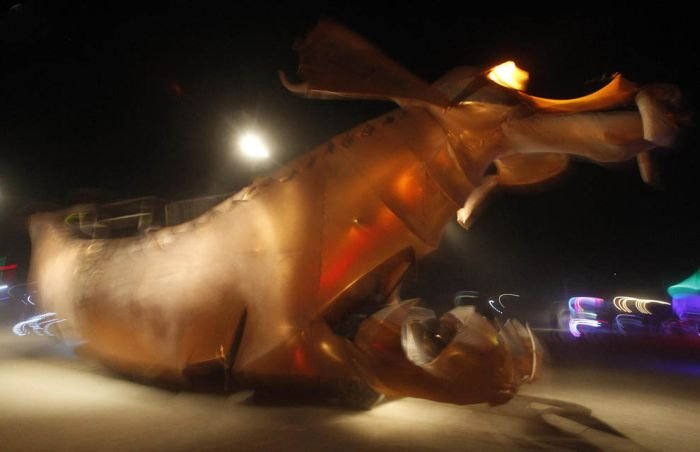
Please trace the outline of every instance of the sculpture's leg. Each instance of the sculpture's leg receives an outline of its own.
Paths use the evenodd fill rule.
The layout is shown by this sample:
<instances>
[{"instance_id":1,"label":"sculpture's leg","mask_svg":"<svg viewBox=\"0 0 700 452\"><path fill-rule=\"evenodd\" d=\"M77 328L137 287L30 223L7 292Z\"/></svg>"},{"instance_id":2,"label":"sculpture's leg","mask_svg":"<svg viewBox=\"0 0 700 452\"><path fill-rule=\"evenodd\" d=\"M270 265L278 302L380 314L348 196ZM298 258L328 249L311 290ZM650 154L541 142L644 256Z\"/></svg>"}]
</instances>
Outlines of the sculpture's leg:
<instances>
[{"instance_id":1,"label":"sculpture's leg","mask_svg":"<svg viewBox=\"0 0 700 452\"><path fill-rule=\"evenodd\" d=\"M378 390L390 396L412 396L459 404L487 402L494 404L503 403L512 398L520 384L534 380L541 366L541 352L537 340L528 329L512 319L501 326L491 323L469 306L458 307L448 312L438 320L432 311L415 306L415 300L388 307L368 319L362 326L355 340L357 346L370 356L377 374Z\"/></svg>"}]
</instances>

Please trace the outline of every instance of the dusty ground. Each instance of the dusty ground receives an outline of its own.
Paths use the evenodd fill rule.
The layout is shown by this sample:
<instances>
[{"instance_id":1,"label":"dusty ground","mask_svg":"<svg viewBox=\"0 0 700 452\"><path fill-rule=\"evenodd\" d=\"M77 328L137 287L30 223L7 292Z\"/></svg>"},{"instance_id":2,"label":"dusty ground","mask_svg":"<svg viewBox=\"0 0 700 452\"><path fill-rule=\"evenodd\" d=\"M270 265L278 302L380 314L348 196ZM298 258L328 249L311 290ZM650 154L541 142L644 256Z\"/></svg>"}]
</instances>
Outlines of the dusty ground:
<instances>
[{"instance_id":1,"label":"dusty ground","mask_svg":"<svg viewBox=\"0 0 700 452\"><path fill-rule=\"evenodd\" d=\"M696 450L700 440L697 418L700 408L700 362L692 357L650 356L647 360L593 350L556 350L555 362L539 384L523 387L521 394L506 405L493 408L483 405L457 406L414 399L389 400L366 412L351 411L326 405L267 401L257 403L249 391L228 396L167 391L131 382L107 372L98 364L75 357L69 349L42 336L15 337L4 323L0 335L0 451L62 450L79 451L126 450L190 451L195 450L448 450L662 450L685 451Z\"/></svg>"}]
</instances>

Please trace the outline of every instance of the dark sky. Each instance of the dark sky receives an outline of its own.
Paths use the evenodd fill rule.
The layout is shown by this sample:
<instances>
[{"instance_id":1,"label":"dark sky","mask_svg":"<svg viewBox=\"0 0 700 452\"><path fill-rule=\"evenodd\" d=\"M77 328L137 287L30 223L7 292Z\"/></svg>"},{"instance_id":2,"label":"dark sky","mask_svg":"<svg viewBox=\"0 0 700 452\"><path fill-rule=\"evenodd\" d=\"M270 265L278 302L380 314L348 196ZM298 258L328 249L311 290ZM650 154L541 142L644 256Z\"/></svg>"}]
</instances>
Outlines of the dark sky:
<instances>
[{"instance_id":1,"label":"dark sky","mask_svg":"<svg viewBox=\"0 0 700 452\"><path fill-rule=\"evenodd\" d=\"M0 191L5 204L3 222L16 224L26 206L48 201L60 204L75 199L76 190L88 188L104 199L151 195L174 199L238 190L267 168L251 168L232 158L231 135L238 129L254 122L274 135L275 166L356 124L393 108L390 103L303 100L283 90L275 71L295 72L294 38L301 37L322 17L332 17L363 35L425 80L431 81L457 65L487 66L512 58L531 73L530 93L548 97L574 97L599 87L594 83L617 71L636 82L672 82L682 87L691 111L697 98L696 21L683 11L635 11L624 14L565 12L545 14L524 9L505 14L501 5L487 11L435 2L406 7L405 3L344 2L340 5L311 6L307 3L175 2L145 6L139 3L18 1L0 1ZM483 292L518 291L534 298L550 299L582 292L623 291L661 297L664 287L690 274L700 263L697 129L690 125L674 149L659 151L655 157L665 189L659 191L643 185L632 164L613 170L576 162L564 184L542 194L501 194L468 234L450 225L442 248L419 266L407 283L408 290L423 295L444 296L457 289L475 289Z\"/></svg>"}]
</instances>

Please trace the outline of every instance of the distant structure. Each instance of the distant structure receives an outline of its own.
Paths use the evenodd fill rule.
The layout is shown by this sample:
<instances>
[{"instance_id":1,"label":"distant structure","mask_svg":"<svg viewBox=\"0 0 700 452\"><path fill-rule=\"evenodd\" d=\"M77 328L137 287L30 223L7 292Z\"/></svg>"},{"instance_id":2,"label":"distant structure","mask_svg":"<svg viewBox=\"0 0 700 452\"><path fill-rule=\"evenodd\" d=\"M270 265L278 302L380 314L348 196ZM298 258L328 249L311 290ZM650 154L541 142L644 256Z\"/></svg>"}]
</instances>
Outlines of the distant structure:
<instances>
[{"instance_id":1,"label":"distant structure","mask_svg":"<svg viewBox=\"0 0 700 452\"><path fill-rule=\"evenodd\" d=\"M143 197L101 204L88 204L74 208L65 220L72 230L75 237L98 239L114 238L134 236L157 230L163 227L174 226L191 220L202 214L232 194L214 195L172 202L156 197Z\"/></svg>"}]
</instances>

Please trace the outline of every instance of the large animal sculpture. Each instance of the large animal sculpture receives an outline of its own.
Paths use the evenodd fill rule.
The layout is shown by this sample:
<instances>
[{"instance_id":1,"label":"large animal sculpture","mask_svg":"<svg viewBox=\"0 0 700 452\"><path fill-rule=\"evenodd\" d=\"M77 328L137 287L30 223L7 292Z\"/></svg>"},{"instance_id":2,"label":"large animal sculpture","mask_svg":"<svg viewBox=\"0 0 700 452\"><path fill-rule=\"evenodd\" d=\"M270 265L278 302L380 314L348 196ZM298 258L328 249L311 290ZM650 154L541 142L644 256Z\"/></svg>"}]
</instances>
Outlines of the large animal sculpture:
<instances>
[{"instance_id":1,"label":"large animal sculpture","mask_svg":"<svg viewBox=\"0 0 700 452\"><path fill-rule=\"evenodd\" d=\"M638 157L644 178L650 179L647 151L672 142L677 128L668 108L677 93L667 86L639 87L618 75L603 89L579 99L555 100L533 97L518 89L502 86L505 66L491 72L459 68L429 86L350 31L332 22L321 22L298 46L300 84L281 80L294 93L313 98L358 98L392 100L401 107L340 134L190 221L134 237L84 240L71 235L65 221L67 211L38 214L31 218L32 259L30 280L36 282L41 308L67 320L57 325L64 337L81 339L89 350L110 367L135 377L186 385L199 374L223 371L237 387L260 388L291 384L334 388L351 403L370 406L378 395L418 397L450 403L505 402L515 394L520 384L534 379L541 364L537 341L528 328L515 321L494 324L466 305L438 317L415 300L399 301L397 288L408 267L438 246L444 227L457 216L467 226L486 197L495 188L525 186L549 180L564 171L571 155L607 163Z\"/></svg>"}]
</instances>

